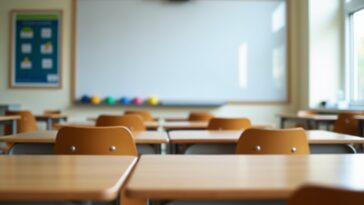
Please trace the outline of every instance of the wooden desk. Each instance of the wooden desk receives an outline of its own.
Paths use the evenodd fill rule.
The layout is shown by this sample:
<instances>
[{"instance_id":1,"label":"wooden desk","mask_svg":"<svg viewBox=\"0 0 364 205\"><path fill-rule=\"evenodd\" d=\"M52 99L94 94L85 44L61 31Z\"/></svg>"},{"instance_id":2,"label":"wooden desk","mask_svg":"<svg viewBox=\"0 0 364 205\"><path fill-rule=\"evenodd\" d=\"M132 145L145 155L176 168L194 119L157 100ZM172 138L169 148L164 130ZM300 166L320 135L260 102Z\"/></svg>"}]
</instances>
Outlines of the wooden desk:
<instances>
[{"instance_id":1,"label":"wooden desk","mask_svg":"<svg viewBox=\"0 0 364 205\"><path fill-rule=\"evenodd\" d=\"M78 201L88 200L105 201L110 201L117 198L119 191L137 160L137 157L117 156L49 156L45 155L41 156L12 156L0 155L0 201L67 201L71 200Z\"/></svg>"},{"instance_id":2,"label":"wooden desk","mask_svg":"<svg viewBox=\"0 0 364 205\"><path fill-rule=\"evenodd\" d=\"M314 129L319 129L320 124L324 124L329 125L334 123L337 119L337 115L318 115L302 116L295 114L278 114L280 115L276 115L280 118L280 128L284 128L284 125L286 121L301 122L303 122L306 129L307 128L308 128L310 123L313 123L314 127Z\"/></svg>"},{"instance_id":3,"label":"wooden desk","mask_svg":"<svg viewBox=\"0 0 364 205\"><path fill-rule=\"evenodd\" d=\"M53 123L60 123L62 121L67 121L68 117L66 115L50 114L45 114L43 115L36 115L35 117L37 121L46 122L46 126L47 130L52 130Z\"/></svg>"},{"instance_id":4,"label":"wooden desk","mask_svg":"<svg viewBox=\"0 0 364 205\"><path fill-rule=\"evenodd\" d=\"M221 200L237 199L235 200L268 200L270 199L285 200L299 187L305 184L310 183L329 186L344 187L364 191L364 163L364 155L330 155L280 156L274 155L256 156L252 155L208 156L169 155L165 156L146 156L141 157L126 187L126 195L131 199L145 200L150 199L177 200L182 199Z\"/></svg>"},{"instance_id":5,"label":"wooden desk","mask_svg":"<svg viewBox=\"0 0 364 205\"><path fill-rule=\"evenodd\" d=\"M167 121L161 125L162 128L167 131L178 130L206 130L208 126L208 122L204 121ZM260 128L272 128L275 126L272 124L255 124L251 127Z\"/></svg>"},{"instance_id":6,"label":"wooden desk","mask_svg":"<svg viewBox=\"0 0 364 205\"><path fill-rule=\"evenodd\" d=\"M55 143L57 132L58 131L35 131L37 132L21 133L13 135L5 136L0 137L0 142L19 143ZM167 134L168 133L156 131L143 131L141 132L133 132L134 139L137 144L159 144L168 143L169 141Z\"/></svg>"},{"instance_id":7,"label":"wooden desk","mask_svg":"<svg viewBox=\"0 0 364 205\"><path fill-rule=\"evenodd\" d=\"M95 126L95 121L87 121L85 122L75 122L59 123L56 126L57 130L58 129L63 126ZM145 122L145 125L148 130L157 130L159 127L159 123L155 121L149 121Z\"/></svg>"},{"instance_id":8,"label":"wooden desk","mask_svg":"<svg viewBox=\"0 0 364 205\"><path fill-rule=\"evenodd\" d=\"M14 116L0 116L0 124L6 124L10 123L12 128L12 134L16 134L17 132L17 120L21 119L21 117L16 115L12 115Z\"/></svg>"},{"instance_id":9,"label":"wooden desk","mask_svg":"<svg viewBox=\"0 0 364 205\"><path fill-rule=\"evenodd\" d=\"M237 143L237 142L243 131L217 131L197 130L192 131L172 131L168 133L170 139L170 143L177 144L187 144L210 143ZM311 131L306 131L308 138L310 144L364 144L364 138L327 131L317 130L309 130Z\"/></svg>"}]
</instances>

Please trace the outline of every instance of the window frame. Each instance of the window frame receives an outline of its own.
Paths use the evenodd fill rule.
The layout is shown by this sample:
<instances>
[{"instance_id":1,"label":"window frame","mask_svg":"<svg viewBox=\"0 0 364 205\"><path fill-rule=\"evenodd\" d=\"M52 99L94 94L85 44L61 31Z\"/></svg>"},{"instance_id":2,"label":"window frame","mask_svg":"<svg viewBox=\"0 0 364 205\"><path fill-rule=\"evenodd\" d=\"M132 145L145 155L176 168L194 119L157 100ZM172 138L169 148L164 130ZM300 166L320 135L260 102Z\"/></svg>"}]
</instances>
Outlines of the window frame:
<instances>
[{"instance_id":1,"label":"window frame","mask_svg":"<svg viewBox=\"0 0 364 205\"><path fill-rule=\"evenodd\" d=\"M354 35L354 28L353 17L355 13L364 10L364 0L352 0L348 1L346 0L345 5L345 34L346 50L345 55L346 60L345 83L346 99L348 99L350 106L364 106L364 99L356 99L356 94L357 84L355 58L355 54L356 48L355 50Z\"/></svg>"}]
</instances>

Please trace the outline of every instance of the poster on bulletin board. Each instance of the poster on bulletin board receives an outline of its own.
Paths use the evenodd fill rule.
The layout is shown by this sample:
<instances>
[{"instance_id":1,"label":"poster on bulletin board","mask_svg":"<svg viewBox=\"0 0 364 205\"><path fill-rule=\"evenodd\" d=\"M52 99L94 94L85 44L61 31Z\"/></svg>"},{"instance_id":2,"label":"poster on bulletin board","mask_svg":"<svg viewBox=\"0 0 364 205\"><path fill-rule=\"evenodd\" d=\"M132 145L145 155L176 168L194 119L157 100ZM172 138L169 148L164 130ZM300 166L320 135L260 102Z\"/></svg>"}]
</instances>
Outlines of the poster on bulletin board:
<instances>
[{"instance_id":1,"label":"poster on bulletin board","mask_svg":"<svg viewBox=\"0 0 364 205\"><path fill-rule=\"evenodd\" d=\"M58 88L62 87L61 48L62 43L61 40L62 10L52 10L36 11L24 10L11 11L11 47L10 87L27 87Z\"/></svg>"}]
</instances>

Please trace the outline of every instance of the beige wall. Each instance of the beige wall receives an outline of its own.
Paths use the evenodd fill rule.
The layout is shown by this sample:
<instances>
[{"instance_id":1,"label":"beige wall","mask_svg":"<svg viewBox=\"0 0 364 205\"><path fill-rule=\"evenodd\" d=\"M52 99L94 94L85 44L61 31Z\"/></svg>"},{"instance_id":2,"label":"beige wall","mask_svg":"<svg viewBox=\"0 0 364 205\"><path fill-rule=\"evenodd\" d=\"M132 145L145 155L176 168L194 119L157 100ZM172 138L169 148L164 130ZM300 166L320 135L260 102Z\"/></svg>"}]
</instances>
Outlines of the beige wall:
<instances>
[{"instance_id":1,"label":"beige wall","mask_svg":"<svg viewBox=\"0 0 364 205\"><path fill-rule=\"evenodd\" d=\"M14 103L21 104L23 108L32 109L35 113L39 113L44 109L60 108L71 114L71 118L75 120L80 120L87 116L93 116L103 112L120 112L124 107L77 107L72 105L71 100L71 66L70 62L71 54L71 0L0 0L0 26L0 42L7 42L5 43L0 43L0 104L9 103ZM63 88L59 90L25 89L9 89L8 86L9 57L8 53L9 25L9 12L13 9L42 9L46 8L53 9L63 9L64 13L63 20L63 69L64 79ZM308 50L309 46L308 41L308 7L308 0L291 0L290 7L291 10L289 18L290 24L290 41L291 51L290 56L291 58L289 66L291 67L290 77L291 81L291 102L283 105L227 105L220 108L211 110L218 115L225 116L244 116L251 117L255 123L272 122L276 121L275 114L283 112L293 112L300 108L304 108L308 106L309 97L308 92ZM190 109L188 108L155 108L151 111L157 115L166 116L185 116ZM331 42L335 44L340 44L340 42ZM203 110L210 110L206 108Z\"/></svg>"}]
</instances>

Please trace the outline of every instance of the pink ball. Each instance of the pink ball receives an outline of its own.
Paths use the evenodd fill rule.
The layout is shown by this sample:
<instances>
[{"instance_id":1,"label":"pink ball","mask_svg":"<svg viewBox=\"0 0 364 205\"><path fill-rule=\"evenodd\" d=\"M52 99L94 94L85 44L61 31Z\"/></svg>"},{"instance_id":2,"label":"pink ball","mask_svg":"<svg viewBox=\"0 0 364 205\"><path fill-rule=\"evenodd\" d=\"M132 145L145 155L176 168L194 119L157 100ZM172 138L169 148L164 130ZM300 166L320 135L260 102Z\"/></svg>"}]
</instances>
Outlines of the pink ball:
<instances>
[{"instance_id":1,"label":"pink ball","mask_svg":"<svg viewBox=\"0 0 364 205\"><path fill-rule=\"evenodd\" d=\"M139 97L135 97L133 100L133 104L138 105L142 105L143 103L143 99Z\"/></svg>"}]
</instances>

